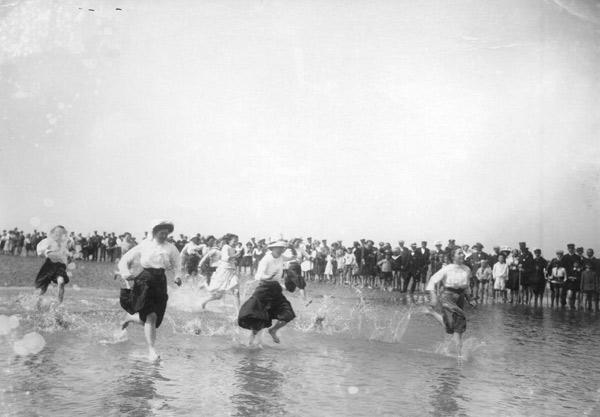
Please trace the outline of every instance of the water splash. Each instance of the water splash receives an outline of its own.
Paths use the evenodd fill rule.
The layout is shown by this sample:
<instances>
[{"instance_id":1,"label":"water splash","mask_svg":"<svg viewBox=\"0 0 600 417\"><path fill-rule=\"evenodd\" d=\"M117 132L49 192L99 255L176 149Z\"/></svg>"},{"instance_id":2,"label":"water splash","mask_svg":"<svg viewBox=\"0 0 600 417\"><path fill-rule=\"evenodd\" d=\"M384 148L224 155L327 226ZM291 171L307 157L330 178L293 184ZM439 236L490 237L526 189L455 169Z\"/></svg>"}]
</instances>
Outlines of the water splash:
<instances>
[{"instance_id":1,"label":"water splash","mask_svg":"<svg viewBox=\"0 0 600 417\"><path fill-rule=\"evenodd\" d=\"M13 349L16 354L21 356L34 355L42 351L46 343L44 338L39 333L35 332L30 332L25 335L22 339L18 340L13 343Z\"/></svg>"}]
</instances>

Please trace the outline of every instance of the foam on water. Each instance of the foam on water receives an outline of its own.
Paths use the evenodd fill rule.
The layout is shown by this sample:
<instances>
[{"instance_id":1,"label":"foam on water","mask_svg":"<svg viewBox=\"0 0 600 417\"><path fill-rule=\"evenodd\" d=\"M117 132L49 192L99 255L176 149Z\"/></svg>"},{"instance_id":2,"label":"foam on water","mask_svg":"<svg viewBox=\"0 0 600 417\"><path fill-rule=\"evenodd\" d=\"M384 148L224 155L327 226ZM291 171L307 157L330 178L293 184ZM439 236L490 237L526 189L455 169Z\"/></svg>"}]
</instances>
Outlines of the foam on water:
<instances>
[{"instance_id":1,"label":"foam on water","mask_svg":"<svg viewBox=\"0 0 600 417\"><path fill-rule=\"evenodd\" d=\"M10 316L0 315L0 335L6 336L10 334L14 330L19 327L19 317L15 315Z\"/></svg>"},{"instance_id":2,"label":"foam on water","mask_svg":"<svg viewBox=\"0 0 600 417\"><path fill-rule=\"evenodd\" d=\"M21 356L34 355L42 351L46 343L44 338L39 333L35 332L30 332L25 335L22 339L18 340L13 343L13 349L16 354Z\"/></svg>"}]
</instances>

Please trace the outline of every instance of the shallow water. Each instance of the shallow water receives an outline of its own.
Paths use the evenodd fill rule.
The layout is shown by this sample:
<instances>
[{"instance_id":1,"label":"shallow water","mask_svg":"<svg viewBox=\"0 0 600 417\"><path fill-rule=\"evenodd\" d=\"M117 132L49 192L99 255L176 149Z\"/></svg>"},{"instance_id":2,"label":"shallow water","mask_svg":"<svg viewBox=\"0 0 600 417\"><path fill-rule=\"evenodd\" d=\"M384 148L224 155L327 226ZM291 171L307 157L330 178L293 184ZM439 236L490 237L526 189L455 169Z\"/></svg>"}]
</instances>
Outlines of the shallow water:
<instances>
[{"instance_id":1,"label":"shallow water","mask_svg":"<svg viewBox=\"0 0 600 417\"><path fill-rule=\"evenodd\" d=\"M142 328L134 325L123 340L116 330L121 314L116 291L68 288L65 304L57 309L48 299L39 312L32 289L7 288L0 290L0 314L19 316L19 327L0 339L0 403L7 416L121 415L136 416L206 415L227 416L297 415L301 416L442 415L600 415L600 359L598 317L587 313L495 305L469 310L465 361L460 363L438 323L421 313L422 308L402 302L386 303L343 289L326 289L332 296L314 295L314 302L306 308L296 295L289 296L299 318L281 331L282 344L276 345L266 336L261 349L246 347L248 333L234 326L232 299L214 302L206 312L198 312L200 293L192 289L170 289L170 303L163 326L159 329L157 346L164 360L157 364L147 362ZM44 336L46 344L40 354L17 356L13 350L13 343L32 330ZM316 317L324 317L323 328L313 328Z\"/></svg>"}]
</instances>

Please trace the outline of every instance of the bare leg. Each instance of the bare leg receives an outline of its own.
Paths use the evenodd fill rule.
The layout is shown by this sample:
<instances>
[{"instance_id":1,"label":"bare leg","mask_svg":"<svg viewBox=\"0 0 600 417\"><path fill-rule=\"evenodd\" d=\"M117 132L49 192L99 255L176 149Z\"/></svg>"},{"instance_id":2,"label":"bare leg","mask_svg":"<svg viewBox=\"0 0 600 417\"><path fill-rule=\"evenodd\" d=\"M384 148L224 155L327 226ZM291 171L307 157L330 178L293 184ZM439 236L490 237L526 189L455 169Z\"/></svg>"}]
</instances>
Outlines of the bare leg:
<instances>
[{"instance_id":1,"label":"bare leg","mask_svg":"<svg viewBox=\"0 0 600 417\"><path fill-rule=\"evenodd\" d=\"M203 302L201 306L202 309L205 309L208 302L220 299L222 296L222 294L220 293L211 293L208 299Z\"/></svg>"},{"instance_id":2,"label":"bare leg","mask_svg":"<svg viewBox=\"0 0 600 417\"><path fill-rule=\"evenodd\" d=\"M239 289L237 288L236 287L233 291L234 299L234 303L236 311L237 312L239 312L240 306L240 298Z\"/></svg>"},{"instance_id":3,"label":"bare leg","mask_svg":"<svg viewBox=\"0 0 600 417\"><path fill-rule=\"evenodd\" d=\"M280 343L280 340L277 335L277 331L288 323L284 321L277 321L277 323L267 331L269 332L275 343Z\"/></svg>"},{"instance_id":4,"label":"bare leg","mask_svg":"<svg viewBox=\"0 0 600 417\"><path fill-rule=\"evenodd\" d=\"M443 320L443 316L439 313L434 310L430 307L427 308L427 313L425 314L428 314L435 318L441 325L445 327L444 321Z\"/></svg>"},{"instance_id":5,"label":"bare leg","mask_svg":"<svg viewBox=\"0 0 600 417\"><path fill-rule=\"evenodd\" d=\"M256 343L256 338L258 335L258 346L259 344L260 346L262 337L260 336L262 335L261 330L252 330L251 333L249 341L249 346L254 346Z\"/></svg>"},{"instance_id":6,"label":"bare leg","mask_svg":"<svg viewBox=\"0 0 600 417\"><path fill-rule=\"evenodd\" d=\"M59 303L62 303L64 298L64 285L65 287L64 278L62 277L58 277L57 281L58 285L58 299Z\"/></svg>"},{"instance_id":7,"label":"bare leg","mask_svg":"<svg viewBox=\"0 0 600 417\"><path fill-rule=\"evenodd\" d=\"M463 342L462 337L462 333L454 333L453 336L456 346L457 350L457 354L459 358L462 358L462 346Z\"/></svg>"},{"instance_id":8,"label":"bare leg","mask_svg":"<svg viewBox=\"0 0 600 417\"><path fill-rule=\"evenodd\" d=\"M148 345L149 351L149 361L155 361L161 358L157 353L155 349L156 331L156 322L157 318L156 313L151 313L147 315L146 320L144 327L145 338Z\"/></svg>"},{"instance_id":9,"label":"bare leg","mask_svg":"<svg viewBox=\"0 0 600 417\"><path fill-rule=\"evenodd\" d=\"M126 319L121 323L121 329L124 330L132 323L143 324L143 323L139 317L139 313L137 313L133 315L128 315Z\"/></svg>"}]
</instances>

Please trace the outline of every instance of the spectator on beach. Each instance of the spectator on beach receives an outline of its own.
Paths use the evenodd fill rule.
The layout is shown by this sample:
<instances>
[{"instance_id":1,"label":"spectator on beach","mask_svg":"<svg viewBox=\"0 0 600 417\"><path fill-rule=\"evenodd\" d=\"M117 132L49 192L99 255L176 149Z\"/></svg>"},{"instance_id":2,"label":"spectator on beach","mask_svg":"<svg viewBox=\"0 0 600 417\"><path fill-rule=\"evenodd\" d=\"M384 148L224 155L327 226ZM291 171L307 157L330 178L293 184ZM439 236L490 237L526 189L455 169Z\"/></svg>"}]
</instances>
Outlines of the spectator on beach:
<instances>
[{"instance_id":1,"label":"spectator on beach","mask_svg":"<svg viewBox=\"0 0 600 417\"><path fill-rule=\"evenodd\" d=\"M565 267L564 256L564 252L560 250L556 252L556 257L550 262L549 267L551 299L551 308L554 308L555 302L558 308L559 300L562 307L565 307L566 303L566 291L564 288L565 282L567 278L567 271Z\"/></svg>"},{"instance_id":2,"label":"spectator on beach","mask_svg":"<svg viewBox=\"0 0 600 417\"><path fill-rule=\"evenodd\" d=\"M543 258L541 249L534 249L534 261L533 272L530 277L530 287L532 292L534 296L534 307L538 307L538 301L541 308L542 307L544 294L546 286L546 273L548 264L547 260Z\"/></svg>"},{"instance_id":3,"label":"spectator on beach","mask_svg":"<svg viewBox=\"0 0 600 417\"><path fill-rule=\"evenodd\" d=\"M597 283L597 272L592 268L592 263L588 262L585 265L582 275L580 291L581 291L583 298L583 306L586 311L590 311L594 310L597 296L598 292Z\"/></svg>"},{"instance_id":4,"label":"spectator on beach","mask_svg":"<svg viewBox=\"0 0 600 417\"><path fill-rule=\"evenodd\" d=\"M502 296L503 301L507 303L506 284L509 274L509 269L508 265L506 261L505 255L499 253L498 257L498 261L494 265L492 272L492 277L494 282L493 286L494 292L494 299L499 301L499 297Z\"/></svg>"}]
</instances>

